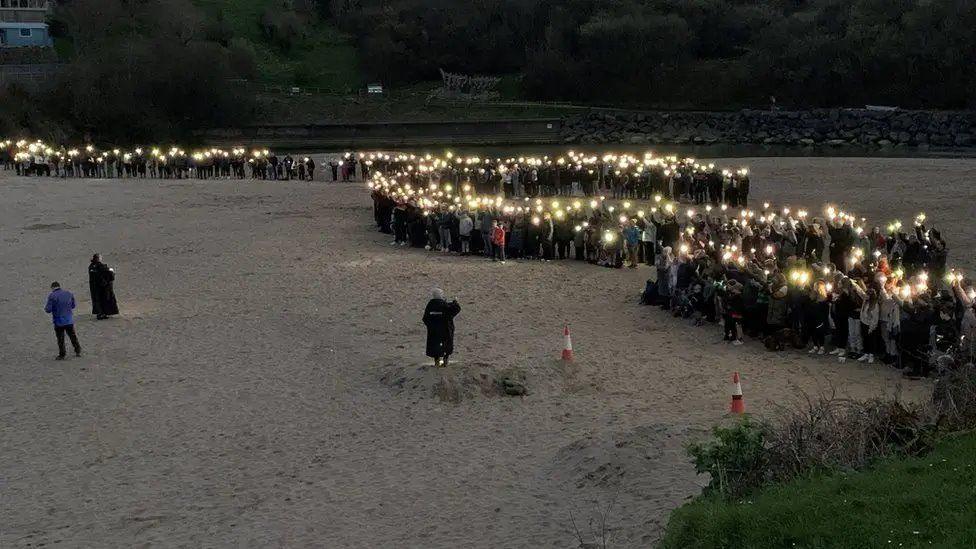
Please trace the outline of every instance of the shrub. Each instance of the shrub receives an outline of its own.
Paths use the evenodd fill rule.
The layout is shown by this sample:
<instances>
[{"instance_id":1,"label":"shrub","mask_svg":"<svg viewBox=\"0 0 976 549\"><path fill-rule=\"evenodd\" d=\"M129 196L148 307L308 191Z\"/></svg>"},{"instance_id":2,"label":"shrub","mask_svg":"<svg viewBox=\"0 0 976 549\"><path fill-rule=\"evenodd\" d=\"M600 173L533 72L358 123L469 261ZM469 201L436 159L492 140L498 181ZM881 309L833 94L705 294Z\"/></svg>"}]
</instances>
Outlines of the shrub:
<instances>
[{"instance_id":1,"label":"shrub","mask_svg":"<svg viewBox=\"0 0 976 549\"><path fill-rule=\"evenodd\" d=\"M697 474L708 473L711 477L710 483L706 488L706 492L715 492L731 497L737 497L763 482L767 467L765 444L766 437L764 426L751 420L747 416L730 427L713 427L714 440L693 444L689 448L689 453L693 458Z\"/></svg>"},{"instance_id":2,"label":"shrub","mask_svg":"<svg viewBox=\"0 0 976 549\"><path fill-rule=\"evenodd\" d=\"M210 21L205 25L204 34L207 40L215 42L225 46L229 45L234 36L234 30L231 24L222 14L219 18Z\"/></svg>"},{"instance_id":3,"label":"shrub","mask_svg":"<svg viewBox=\"0 0 976 549\"><path fill-rule=\"evenodd\" d=\"M287 51L298 45L306 36L306 27L304 21L296 12L280 7L269 7L262 16L261 23L262 32L266 40L283 50Z\"/></svg>"},{"instance_id":4,"label":"shrub","mask_svg":"<svg viewBox=\"0 0 976 549\"><path fill-rule=\"evenodd\" d=\"M248 40L241 38L236 38L230 41L228 48L228 61L232 70L238 77L246 79L253 79L257 77L258 73L256 58L256 54L253 46Z\"/></svg>"},{"instance_id":5,"label":"shrub","mask_svg":"<svg viewBox=\"0 0 976 549\"><path fill-rule=\"evenodd\" d=\"M939 417L940 423L944 428L952 430L967 430L976 429L976 365L969 363L940 372L933 390L932 405Z\"/></svg>"},{"instance_id":6,"label":"shrub","mask_svg":"<svg viewBox=\"0 0 976 549\"><path fill-rule=\"evenodd\" d=\"M976 410L976 382L971 371L960 370L941 392L945 408L951 400L954 420L931 405L912 405L895 398L860 401L838 398L832 394L806 399L805 403L787 411L776 421L743 420L730 427L714 427L712 440L691 445L689 451L698 473L710 473L711 480L705 491L736 498L768 482L783 482L815 472L860 469L881 458L898 455L920 455L930 450L938 437L940 423L959 428L973 424Z\"/></svg>"},{"instance_id":7,"label":"shrub","mask_svg":"<svg viewBox=\"0 0 976 549\"><path fill-rule=\"evenodd\" d=\"M780 481L785 481L812 471L821 471L839 468L849 470L859 469L879 458L897 454L917 455L931 448L935 423L925 407L906 404L897 399L873 399L866 401L839 399L832 395L821 395L816 399L807 398L806 403L787 412L776 423L767 426L767 453L770 479Z\"/></svg>"},{"instance_id":8,"label":"shrub","mask_svg":"<svg viewBox=\"0 0 976 549\"><path fill-rule=\"evenodd\" d=\"M303 86L308 86L312 84L316 81L317 75L316 66L307 62L301 62L294 69L293 79L296 84Z\"/></svg>"}]
</instances>

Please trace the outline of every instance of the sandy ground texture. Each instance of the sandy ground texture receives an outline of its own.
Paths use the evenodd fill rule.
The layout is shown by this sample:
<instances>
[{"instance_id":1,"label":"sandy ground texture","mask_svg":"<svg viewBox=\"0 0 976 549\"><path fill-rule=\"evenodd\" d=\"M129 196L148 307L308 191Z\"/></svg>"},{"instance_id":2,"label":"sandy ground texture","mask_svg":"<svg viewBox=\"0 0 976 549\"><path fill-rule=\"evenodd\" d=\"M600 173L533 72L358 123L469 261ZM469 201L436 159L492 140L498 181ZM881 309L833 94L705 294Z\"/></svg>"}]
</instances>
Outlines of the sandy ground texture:
<instances>
[{"instance_id":1,"label":"sandy ground texture","mask_svg":"<svg viewBox=\"0 0 976 549\"><path fill-rule=\"evenodd\" d=\"M926 381L905 381L890 367L813 359L796 353L770 354L754 341L739 349L723 345L718 327L695 328L636 302L650 269L612 271L575 262L492 262L389 247L389 238L373 230L368 194L360 184L19 179L0 173L0 465L0 546L377 547L577 547L574 523L587 542L608 534L614 547L646 547L661 536L669 512L701 489L683 447L724 417L729 401L731 372L741 371L748 410L771 415L799 394L835 388L842 396L867 397L899 391L911 399L925 395ZM821 204L825 199L862 204L866 215L909 219L921 209L946 230L952 255L973 246L974 161L954 160L744 158L752 166L757 196ZM456 363L444 371L426 367L421 311L434 285L460 300ZM86 354L57 363L53 330L41 307L53 279L75 292L79 303L77 327ZM89 313L86 261L97 250L116 271L121 316L97 323ZM524 380L527 396L500 396L493 383L500 374ZM564 322L572 326L577 361L568 366L558 362Z\"/></svg>"}]
</instances>

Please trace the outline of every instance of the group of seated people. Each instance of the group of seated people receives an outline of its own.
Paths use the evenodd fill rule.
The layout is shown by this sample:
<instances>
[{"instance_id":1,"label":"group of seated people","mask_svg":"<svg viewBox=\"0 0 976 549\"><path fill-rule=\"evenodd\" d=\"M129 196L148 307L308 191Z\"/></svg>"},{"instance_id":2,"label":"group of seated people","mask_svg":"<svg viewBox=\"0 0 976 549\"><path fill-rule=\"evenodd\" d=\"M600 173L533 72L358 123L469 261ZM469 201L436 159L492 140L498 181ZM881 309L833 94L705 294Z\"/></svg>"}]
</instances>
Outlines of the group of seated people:
<instances>
[{"instance_id":1,"label":"group of seated people","mask_svg":"<svg viewBox=\"0 0 976 549\"><path fill-rule=\"evenodd\" d=\"M500 197L448 199L426 189L421 196L404 190L404 185L380 178L371 183L375 220L381 231L394 234L393 244L499 259L579 260L613 268L652 265L654 275L643 290L642 303L659 306L696 324L720 323L728 343L741 346L744 335L761 339L770 350L805 349L809 354L834 356L840 361L882 362L902 369L907 376L928 376L937 365L971 360L976 329L973 303L976 291L962 273L947 268L947 246L939 231L928 227L922 214L908 231L899 224L865 230L854 216L829 207L823 217L811 217L803 210L775 209L768 204L755 211L719 206L693 209L657 196L647 203L566 197L504 201Z\"/></svg>"}]
</instances>

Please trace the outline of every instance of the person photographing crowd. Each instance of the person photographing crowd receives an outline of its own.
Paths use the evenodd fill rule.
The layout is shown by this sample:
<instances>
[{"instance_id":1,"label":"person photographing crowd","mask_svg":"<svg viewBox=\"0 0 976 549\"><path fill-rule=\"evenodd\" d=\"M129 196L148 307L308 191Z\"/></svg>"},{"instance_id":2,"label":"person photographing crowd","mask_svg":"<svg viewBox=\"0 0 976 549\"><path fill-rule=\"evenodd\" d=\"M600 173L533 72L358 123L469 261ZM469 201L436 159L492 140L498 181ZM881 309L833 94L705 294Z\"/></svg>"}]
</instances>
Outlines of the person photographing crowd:
<instances>
[{"instance_id":1,"label":"person photographing crowd","mask_svg":"<svg viewBox=\"0 0 976 549\"><path fill-rule=\"evenodd\" d=\"M64 360L66 355L65 334L69 337L76 356L81 356L82 350L74 328L73 314L76 304L72 293L62 289L59 282L51 282L51 291L47 299L44 310L47 313L51 314L59 351L56 360Z\"/></svg>"}]
</instances>

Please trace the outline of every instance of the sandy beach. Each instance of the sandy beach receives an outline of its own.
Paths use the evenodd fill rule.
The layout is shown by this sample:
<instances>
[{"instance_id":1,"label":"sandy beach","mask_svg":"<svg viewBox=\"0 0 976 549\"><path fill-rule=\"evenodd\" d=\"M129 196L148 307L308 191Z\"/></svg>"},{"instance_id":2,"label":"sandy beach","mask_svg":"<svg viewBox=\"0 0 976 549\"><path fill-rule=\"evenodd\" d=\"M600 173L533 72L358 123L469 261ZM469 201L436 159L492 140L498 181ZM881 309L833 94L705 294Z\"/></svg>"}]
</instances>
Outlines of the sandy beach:
<instances>
[{"instance_id":1,"label":"sandy beach","mask_svg":"<svg viewBox=\"0 0 976 549\"><path fill-rule=\"evenodd\" d=\"M372 224L371 202L363 183L27 179L0 172L0 412L0 547L577 547L574 522L587 542L600 535L603 514L612 547L647 547L660 537L669 512L699 491L705 480L696 476L683 447L725 416L733 370L741 373L748 411L770 416L805 393L834 389L841 395L862 398L899 392L906 398L925 398L928 381L907 381L892 367L816 359L795 352L769 353L755 340L738 349L723 344L718 326L696 327L636 302L651 269L611 270L576 262L491 262L395 247ZM751 166L755 203L767 200L819 212L828 199L880 225L924 211L948 241L951 266L976 268L972 223L976 201L976 160L851 158L754 158L719 161ZM443 371L427 367L420 315L434 285L460 301L455 362ZM57 363L54 333L43 306L51 280L58 280L79 299L76 326L85 354ZM90 313L86 265L96 251L116 270L120 317L97 322ZM482 394L477 379L508 369L524 374L529 393L525 398ZM576 361L568 366L558 360L564 323L572 327Z\"/></svg>"}]
</instances>

